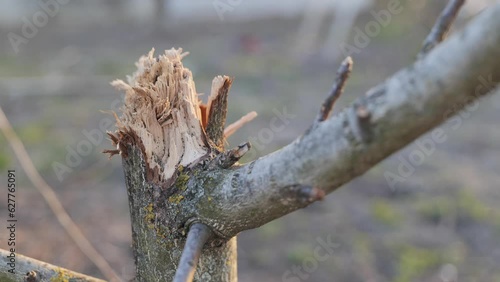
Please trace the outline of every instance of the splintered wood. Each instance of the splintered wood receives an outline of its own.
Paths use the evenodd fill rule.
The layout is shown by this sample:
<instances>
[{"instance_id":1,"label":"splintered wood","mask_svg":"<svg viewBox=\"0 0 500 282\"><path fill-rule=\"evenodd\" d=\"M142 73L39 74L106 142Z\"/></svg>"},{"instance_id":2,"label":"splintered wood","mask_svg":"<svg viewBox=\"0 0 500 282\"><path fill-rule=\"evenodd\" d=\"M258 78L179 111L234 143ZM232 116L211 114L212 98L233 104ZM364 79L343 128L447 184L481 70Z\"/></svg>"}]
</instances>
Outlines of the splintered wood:
<instances>
[{"instance_id":1,"label":"splintered wood","mask_svg":"<svg viewBox=\"0 0 500 282\"><path fill-rule=\"evenodd\" d=\"M149 170L148 181L160 182L172 179L179 166L185 167L196 163L202 158L212 153L219 153L223 149L224 139L224 131L227 109L227 95L232 82L231 78L224 76L214 78L211 91L207 104L202 104L196 91L191 71L183 66L181 61L188 53L183 53L181 49L174 49L166 50L164 54L155 59L153 49L146 56L142 56L136 64L137 70L131 77L127 76L127 82L116 80L111 83L116 88L125 91L125 102L121 109L122 114L119 118L115 113L117 130L113 133L107 132L117 150L105 150L111 156L117 154L127 157L127 145L137 145L143 152Z\"/></svg>"}]
</instances>

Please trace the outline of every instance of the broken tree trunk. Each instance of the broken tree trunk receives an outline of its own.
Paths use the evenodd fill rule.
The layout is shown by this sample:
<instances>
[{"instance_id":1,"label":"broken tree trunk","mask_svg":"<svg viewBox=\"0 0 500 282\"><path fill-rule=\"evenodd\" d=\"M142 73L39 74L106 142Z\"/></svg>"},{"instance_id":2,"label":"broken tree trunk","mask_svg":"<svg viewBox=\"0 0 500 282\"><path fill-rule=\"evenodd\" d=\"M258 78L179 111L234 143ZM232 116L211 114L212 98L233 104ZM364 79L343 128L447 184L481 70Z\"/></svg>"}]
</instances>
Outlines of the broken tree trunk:
<instances>
[{"instance_id":1,"label":"broken tree trunk","mask_svg":"<svg viewBox=\"0 0 500 282\"><path fill-rule=\"evenodd\" d=\"M131 213L134 257L136 262L136 281L173 281L186 281L194 277L194 281L236 281L236 236L239 232L260 226L293 211L308 205L368 170L380 161L439 124L471 102L492 91L500 79L500 5L495 5L478 17L465 29L431 51L427 49L412 66L402 70L358 99L354 103L332 118L328 117L333 103L341 91L351 65L348 58L339 71L339 79L310 129L292 143L278 151L245 165L237 164L238 159L250 148L247 143L224 152L224 130L228 91L232 80L227 77L215 77L207 105L202 104L198 98L191 72L183 66L181 60L184 55L180 50L170 49L155 59L152 51L137 62L138 71L126 82L116 81L112 84L126 92L122 115L117 118L117 131L109 135L116 149L105 151L111 155L118 154L122 156ZM188 272L175 275L190 227L195 225L210 230L197 242L188 242L181 269ZM192 273L198 256L196 252L206 241L196 271ZM193 232L188 238L196 238Z\"/></svg>"},{"instance_id":2,"label":"broken tree trunk","mask_svg":"<svg viewBox=\"0 0 500 282\"><path fill-rule=\"evenodd\" d=\"M0 282L19 282L24 281L31 282L54 281L64 281L87 282L104 282L104 280L99 279L78 273L31 258L19 254L15 254L15 259L14 264L11 260L13 254L9 251L0 249L1 264L0 265Z\"/></svg>"},{"instance_id":3,"label":"broken tree trunk","mask_svg":"<svg viewBox=\"0 0 500 282\"><path fill-rule=\"evenodd\" d=\"M224 144L224 130L226 119L227 96L232 80L228 77L216 77L213 82L212 92L206 105L201 104L196 91L191 72L183 66L181 60L186 54L180 50L170 49L156 59L153 55L154 49L137 63L138 70L128 82L114 81L113 85L126 91L125 104L122 109L122 116L117 119L118 131L109 135L117 149L106 151L112 155L117 154L122 155L131 212L134 254L137 266L137 281L172 281L185 243L185 237L191 225L200 221L197 215L199 209L209 210L211 206L199 206L211 201L210 194L205 192L217 189L218 181L211 176L209 168L215 170L224 169L235 163L240 158L234 154L229 155L223 154ZM200 281L236 281L236 238L214 239L204 251L195 278Z\"/></svg>"}]
</instances>

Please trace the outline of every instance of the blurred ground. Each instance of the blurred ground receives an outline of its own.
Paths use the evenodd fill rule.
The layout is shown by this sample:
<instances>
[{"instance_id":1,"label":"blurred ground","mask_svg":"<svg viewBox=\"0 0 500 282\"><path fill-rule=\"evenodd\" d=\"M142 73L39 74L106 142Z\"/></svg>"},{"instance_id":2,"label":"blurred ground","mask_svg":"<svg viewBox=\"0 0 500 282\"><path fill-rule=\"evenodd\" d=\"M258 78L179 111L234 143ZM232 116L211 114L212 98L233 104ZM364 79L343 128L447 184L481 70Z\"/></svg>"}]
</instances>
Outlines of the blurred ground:
<instances>
[{"instance_id":1,"label":"blurred ground","mask_svg":"<svg viewBox=\"0 0 500 282\"><path fill-rule=\"evenodd\" d=\"M99 152L110 147L108 140L98 138L101 124L112 117L99 111L112 108L121 95L109 85L109 81L133 73L135 61L153 47L158 51L180 46L191 53L183 63L193 71L199 93L209 93L211 79L220 73L236 77L229 97L229 122L252 110L260 115L229 140L230 147L248 139L254 143L254 151L246 161L276 150L290 142L307 128L331 86L340 58L331 62L318 55L291 55L299 24L299 18L275 17L244 22L210 21L183 23L177 20L161 29L149 23L123 20L101 21L95 19L91 9L79 10L80 18L90 17L76 24L63 14L77 13L70 2L15 55L7 38L8 32L21 30L19 26L0 26L0 102L45 179L53 186L73 219L123 278L130 279L134 271L130 246L131 240L127 199L120 159L116 157L110 160ZM416 143L397 153L364 175L314 205L239 236L239 281L395 281L457 281L500 281L500 195L499 184L500 132L497 128L500 106L500 96L486 98L455 120L441 125L448 139L415 167L413 173L391 188L383 174L387 172L397 173L399 164L420 148ZM355 66L344 95L335 107L336 112L373 86L412 61L444 1L401 1L404 9L354 57ZM0 183L6 183L6 169L16 169L18 182L18 252L45 261L94 276L101 275L68 238L38 193L28 181L4 139L0 135ZM269 140L259 137L259 130L268 127L274 110L284 109L296 116ZM324 261L315 261L313 251L319 240L330 240L337 245L332 255ZM357 19L355 26L363 28L374 16L367 11L378 11L387 6L387 1L379 1ZM85 140L95 143L81 159L65 159L74 150L83 150ZM76 165L58 179L53 167L55 163ZM304 274L299 280L283 280L284 273L301 267ZM5 222L6 192L0 192L1 221ZM5 248L5 228L1 229L0 247ZM463 16L458 26L465 24L468 16Z\"/></svg>"}]
</instances>

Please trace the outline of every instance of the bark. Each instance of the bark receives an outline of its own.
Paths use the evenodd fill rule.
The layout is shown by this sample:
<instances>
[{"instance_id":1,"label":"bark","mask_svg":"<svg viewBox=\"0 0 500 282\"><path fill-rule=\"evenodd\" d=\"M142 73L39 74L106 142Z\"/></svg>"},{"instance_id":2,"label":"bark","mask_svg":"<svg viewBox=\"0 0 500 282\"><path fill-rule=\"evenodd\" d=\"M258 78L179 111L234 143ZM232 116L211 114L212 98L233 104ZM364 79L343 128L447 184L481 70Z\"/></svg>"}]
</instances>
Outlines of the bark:
<instances>
[{"instance_id":1,"label":"bark","mask_svg":"<svg viewBox=\"0 0 500 282\"><path fill-rule=\"evenodd\" d=\"M0 281L5 282L34 282L57 281L89 282L104 282L104 280L99 279L78 273L31 258L19 254L15 254L15 273L13 274L9 271L10 267L8 264L10 261L9 256L10 252L0 249L0 255L2 259L0 266Z\"/></svg>"},{"instance_id":2,"label":"bark","mask_svg":"<svg viewBox=\"0 0 500 282\"><path fill-rule=\"evenodd\" d=\"M369 91L340 113L328 118L328 100L309 130L289 145L276 152L244 165L235 163L250 146L245 144L224 153L222 138L229 77L219 77L214 80L211 97L205 106L197 98L191 74L180 62L183 56L179 50L170 50L156 59L151 53L139 61L137 73L126 83L119 81L113 84L126 91L123 113L117 120L118 131L109 135L117 149L106 152L122 156L131 212L134 256L136 261L138 281L171 281L174 276L190 225L200 223L209 227L215 236L205 245L194 277L194 281L236 281L236 236L239 232L260 226L320 199L345 183L362 174L382 160L439 124L471 102L490 92L500 80L500 5L496 5L480 15L462 31L423 56L416 62Z\"/></svg>"}]
</instances>

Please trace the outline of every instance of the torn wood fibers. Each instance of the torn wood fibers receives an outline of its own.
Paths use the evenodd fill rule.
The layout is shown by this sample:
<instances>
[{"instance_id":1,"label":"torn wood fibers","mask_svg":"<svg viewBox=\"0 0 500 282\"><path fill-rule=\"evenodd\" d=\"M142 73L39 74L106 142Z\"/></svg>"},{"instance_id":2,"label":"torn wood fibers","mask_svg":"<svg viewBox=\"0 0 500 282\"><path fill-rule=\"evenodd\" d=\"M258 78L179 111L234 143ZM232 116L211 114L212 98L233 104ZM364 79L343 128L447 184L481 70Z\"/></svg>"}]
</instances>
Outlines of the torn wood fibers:
<instances>
[{"instance_id":1,"label":"torn wood fibers","mask_svg":"<svg viewBox=\"0 0 500 282\"><path fill-rule=\"evenodd\" d=\"M156 183L171 184L179 167L187 167L195 165L202 159L222 152L226 138L244 124L255 117L256 113L252 112L230 126L224 131L226 119L228 92L232 83L232 78L225 76L218 76L213 79L211 90L207 103L203 104L196 90L191 71L183 66L181 61L188 53L178 49L171 48L155 59L153 48L146 56L142 56L136 64L138 70L131 76L127 76L127 82L120 80L113 81L112 85L118 89L125 91L125 102L121 110L123 114L119 117L115 114L117 129L114 133L107 132L116 149L104 151L112 156L118 154L126 156L127 152L127 145L132 144L138 145L144 154L148 169L147 180Z\"/></svg>"}]
</instances>

